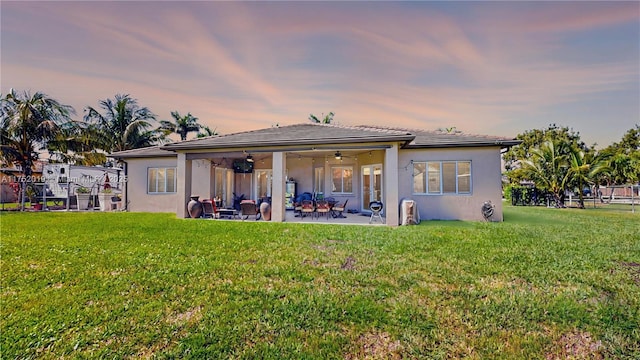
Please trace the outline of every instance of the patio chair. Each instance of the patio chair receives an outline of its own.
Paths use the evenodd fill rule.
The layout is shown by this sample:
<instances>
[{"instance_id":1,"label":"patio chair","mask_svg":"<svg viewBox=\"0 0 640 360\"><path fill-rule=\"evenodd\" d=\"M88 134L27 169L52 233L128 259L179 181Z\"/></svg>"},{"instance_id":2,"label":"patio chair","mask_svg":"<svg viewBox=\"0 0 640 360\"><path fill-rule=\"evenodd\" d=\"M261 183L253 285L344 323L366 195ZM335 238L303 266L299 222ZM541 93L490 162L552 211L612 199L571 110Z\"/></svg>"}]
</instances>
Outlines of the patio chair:
<instances>
[{"instance_id":1,"label":"patio chair","mask_svg":"<svg viewBox=\"0 0 640 360\"><path fill-rule=\"evenodd\" d=\"M301 204L301 218L303 218L308 215L310 215L313 217L315 210L314 204L313 201L309 200L303 200Z\"/></svg>"},{"instance_id":2,"label":"patio chair","mask_svg":"<svg viewBox=\"0 0 640 360\"><path fill-rule=\"evenodd\" d=\"M340 203L335 204L331 209L331 214L333 218L343 218L347 217L343 215L343 213L346 208L348 202L348 198L344 203L340 204Z\"/></svg>"},{"instance_id":3,"label":"patio chair","mask_svg":"<svg viewBox=\"0 0 640 360\"><path fill-rule=\"evenodd\" d=\"M329 215L330 209L329 203L325 200L318 200L316 204L316 212L318 217L318 219L321 215L326 217L328 221L329 218L328 213Z\"/></svg>"},{"instance_id":4,"label":"patio chair","mask_svg":"<svg viewBox=\"0 0 640 360\"><path fill-rule=\"evenodd\" d=\"M244 200L240 202L241 214L243 218L243 220L247 220L250 216L255 216L256 221L260 218L260 214L259 209L255 202L252 200Z\"/></svg>"},{"instance_id":5,"label":"patio chair","mask_svg":"<svg viewBox=\"0 0 640 360\"><path fill-rule=\"evenodd\" d=\"M217 210L215 203L209 199L203 199L201 202L203 207L203 211L202 216L204 218L216 218Z\"/></svg>"},{"instance_id":6,"label":"patio chair","mask_svg":"<svg viewBox=\"0 0 640 360\"><path fill-rule=\"evenodd\" d=\"M381 216L381 212L383 209L383 203L379 201L373 201L369 203L369 207L372 213L369 223L371 224L374 219L374 218L378 218L383 223L385 222Z\"/></svg>"}]
</instances>

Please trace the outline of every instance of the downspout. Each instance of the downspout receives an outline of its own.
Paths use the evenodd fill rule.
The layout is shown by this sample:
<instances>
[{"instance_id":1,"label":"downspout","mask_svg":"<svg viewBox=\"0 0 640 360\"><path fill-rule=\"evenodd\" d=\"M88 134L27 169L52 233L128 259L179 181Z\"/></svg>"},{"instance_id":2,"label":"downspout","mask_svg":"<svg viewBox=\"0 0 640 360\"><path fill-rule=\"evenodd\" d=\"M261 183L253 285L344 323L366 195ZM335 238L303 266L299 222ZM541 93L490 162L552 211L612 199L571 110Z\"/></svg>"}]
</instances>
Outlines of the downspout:
<instances>
[{"instance_id":1,"label":"downspout","mask_svg":"<svg viewBox=\"0 0 640 360\"><path fill-rule=\"evenodd\" d=\"M128 163L125 161L121 159L120 161L124 164L124 200L123 198L124 204L123 211L128 211L128 205L129 201L128 196ZM121 181L120 176L118 176L118 181L120 182Z\"/></svg>"}]
</instances>

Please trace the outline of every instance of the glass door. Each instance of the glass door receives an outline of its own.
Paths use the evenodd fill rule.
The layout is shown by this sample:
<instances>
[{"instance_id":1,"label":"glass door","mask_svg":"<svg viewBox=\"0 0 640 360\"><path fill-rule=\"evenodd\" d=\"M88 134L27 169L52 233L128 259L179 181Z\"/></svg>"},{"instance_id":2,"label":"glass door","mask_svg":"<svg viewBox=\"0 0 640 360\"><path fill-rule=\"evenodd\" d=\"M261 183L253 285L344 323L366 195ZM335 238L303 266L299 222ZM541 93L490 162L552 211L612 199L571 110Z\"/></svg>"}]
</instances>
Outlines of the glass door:
<instances>
[{"instance_id":1,"label":"glass door","mask_svg":"<svg viewBox=\"0 0 640 360\"><path fill-rule=\"evenodd\" d=\"M361 211L369 211L369 203L372 201L382 201L382 164L374 164L372 165L366 165L361 167L361 175L362 193L361 197L362 201L361 207Z\"/></svg>"},{"instance_id":2,"label":"glass door","mask_svg":"<svg viewBox=\"0 0 640 360\"><path fill-rule=\"evenodd\" d=\"M217 207L231 207L233 203L234 174L232 169L220 168L215 168L214 188L214 192L213 196Z\"/></svg>"},{"instance_id":3,"label":"glass door","mask_svg":"<svg viewBox=\"0 0 640 360\"><path fill-rule=\"evenodd\" d=\"M272 183L272 170L255 170L255 187L254 192L256 200L267 197L271 197Z\"/></svg>"}]
</instances>

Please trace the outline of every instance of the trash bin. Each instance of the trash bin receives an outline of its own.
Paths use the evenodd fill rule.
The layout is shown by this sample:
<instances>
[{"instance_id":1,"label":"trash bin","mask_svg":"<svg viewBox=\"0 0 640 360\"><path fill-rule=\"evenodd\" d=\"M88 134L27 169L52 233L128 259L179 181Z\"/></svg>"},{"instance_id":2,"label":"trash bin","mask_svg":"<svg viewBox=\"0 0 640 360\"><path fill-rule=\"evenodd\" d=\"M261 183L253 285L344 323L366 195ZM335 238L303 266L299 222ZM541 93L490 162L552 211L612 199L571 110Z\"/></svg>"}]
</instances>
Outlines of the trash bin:
<instances>
[{"instance_id":1,"label":"trash bin","mask_svg":"<svg viewBox=\"0 0 640 360\"><path fill-rule=\"evenodd\" d=\"M420 217L417 205L414 200L406 199L401 201L400 211L401 225L416 225L420 223Z\"/></svg>"}]
</instances>

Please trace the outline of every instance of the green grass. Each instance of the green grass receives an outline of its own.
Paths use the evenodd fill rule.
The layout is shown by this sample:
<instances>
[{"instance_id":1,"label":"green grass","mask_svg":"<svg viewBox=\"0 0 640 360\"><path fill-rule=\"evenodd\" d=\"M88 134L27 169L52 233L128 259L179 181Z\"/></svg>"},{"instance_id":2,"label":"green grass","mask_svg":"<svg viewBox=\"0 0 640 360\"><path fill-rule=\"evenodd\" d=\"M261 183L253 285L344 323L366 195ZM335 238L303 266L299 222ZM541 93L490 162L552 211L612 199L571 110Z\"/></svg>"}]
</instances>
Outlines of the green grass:
<instances>
[{"instance_id":1,"label":"green grass","mask_svg":"<svg viewBox=\"0 0 640 360\"><path fill-rule=\"evenodd\" d=\"M105 213L7 213L1 214L1 358L223 358L314 359L407 358L640 358L640 214L616 211L506 207L504 223L424 222L419 226L395 228L191 220L177 220L173 214Z\"/></svg>"}]
</instances>

